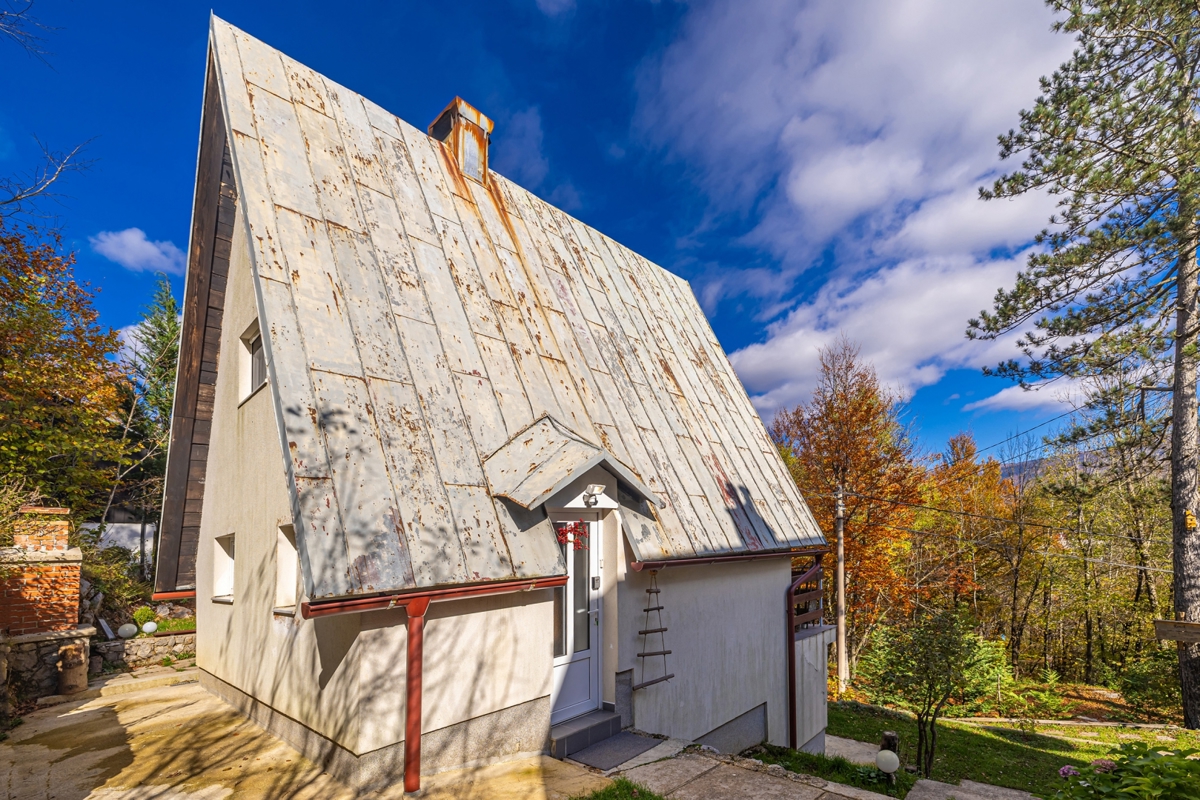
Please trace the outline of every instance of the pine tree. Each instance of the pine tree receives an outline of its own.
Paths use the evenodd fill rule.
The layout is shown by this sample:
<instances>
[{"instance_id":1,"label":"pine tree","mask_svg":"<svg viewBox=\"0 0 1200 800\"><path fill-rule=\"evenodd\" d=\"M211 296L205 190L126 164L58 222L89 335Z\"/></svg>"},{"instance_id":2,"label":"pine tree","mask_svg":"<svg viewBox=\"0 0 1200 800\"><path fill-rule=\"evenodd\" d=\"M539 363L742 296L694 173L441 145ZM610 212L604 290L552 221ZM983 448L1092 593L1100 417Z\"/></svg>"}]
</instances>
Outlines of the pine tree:
<instances>
[{"instance_id":1,"label":"pine tree","mask_svg":"<svg viewBox=\"0 0 1200 800\"><path fill-rule=\"evenodd\" d=\"M1182 0L1047 0L1050 7L1064 16L1055 28L1078 37L1072 58L1041 83L1042 95L1021 116L1019 129L1000 137L1001 157L1023 156L1022 166L980 193L988 200L1042 190L1059 197L1058 210L1012 289L998 291L992 310L969 322L968 337L992 338L1020 330L1025 360L1004 362L994 372L1028 383L1064 377L1075 379L1111 374L1136 358L1147 375L1169 374L1173 385L1170 446L1175 610L1188 620L1200 622L1200 531L1189 527L1187 512L1200 512L1200 438L1196 384L1200 364L1197 249L1200 179L1200 5ZM1200 644L1179 644L1179 658L1185 725L1200 728Z\"/></svg>"},{"instance_id":2,"label":"pine tree","mask_svg":"<svg viewBox=\"0 0 1200 800\"><path fill-rule=\"evenodd\" d=\"M166 277L160 276L154 295L141 320L133 329L122 362L129 380L123 384L122 424L119 435L129 455L120 465L109 493L108 506L118 503L137 508L143 522L143 541L146 521L157 523L160 515L181 331L179 308Z\"/></svg>"}]
</instances>

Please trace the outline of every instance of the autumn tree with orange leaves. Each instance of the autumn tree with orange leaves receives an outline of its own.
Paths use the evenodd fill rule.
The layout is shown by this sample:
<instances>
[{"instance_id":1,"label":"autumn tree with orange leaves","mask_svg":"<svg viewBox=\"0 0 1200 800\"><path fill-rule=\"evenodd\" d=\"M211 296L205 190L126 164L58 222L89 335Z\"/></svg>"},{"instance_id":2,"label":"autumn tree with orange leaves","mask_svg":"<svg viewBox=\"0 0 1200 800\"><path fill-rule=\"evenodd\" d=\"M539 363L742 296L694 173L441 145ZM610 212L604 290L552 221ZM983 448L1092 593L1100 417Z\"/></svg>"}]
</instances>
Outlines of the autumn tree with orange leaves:
<instances>
[{"instance_id":1,"label":"autumn tree with orange leaves","mask_svg":"<svg viewBox=\"0 0 1200 800\"><path fill-rule=\"evenodd\" d=\"M922 504L927 507L916 514L912 527L921 533L914 536L907 563L910 584L922 603L927 606L950 609L965 605L977 613L980 586L980 550L1002 531L1003 525L994 520L1008 514L1008 483L1002 478L1000 462L993 458L981 459L975 439L969 433L960 433L950 439L944 452L935 456L922 488Z\"/></svg>"},{"instance_id":2,"label":"autumn tree with orange leaves","mask_svg":"<svg viewBox=\"0 0 1200 800\"><path fill-rule=\"evenodd\" d=\"M860 359L859 348L844 337L820 351L821 374L810 401L776 414L770 430L797 484L825 532L834 531L835 493L840 484L846 491L844 527L847 595L847 648L852 670L873 628L893 613L907 611L914 596L904 568L913 510L904 504L919 503L923 471L916 461L915 445L900 417L901 396L881 384L873 367ZM826 559L826 606L834 607L833 559Z\"/></svg>"},{"instance_id":3,"label":"autumn tree with orange leaves","mask_svg":"<svg viewBox=\"0 0 1200 800\"><path fill-rule=\"evenodd\" d=\"M68 506L80 517L95 509L111 483L116 465L126 457L125 446L114 434L121 407L121 388L126 381L110 358L120 346L115 332L99 324L89 289L73 280L74 256L62 253L57 236L37 237L35 230L24 231L0 222L0 481L20 484L49 501Z\"/></svg>"}]
</instances>

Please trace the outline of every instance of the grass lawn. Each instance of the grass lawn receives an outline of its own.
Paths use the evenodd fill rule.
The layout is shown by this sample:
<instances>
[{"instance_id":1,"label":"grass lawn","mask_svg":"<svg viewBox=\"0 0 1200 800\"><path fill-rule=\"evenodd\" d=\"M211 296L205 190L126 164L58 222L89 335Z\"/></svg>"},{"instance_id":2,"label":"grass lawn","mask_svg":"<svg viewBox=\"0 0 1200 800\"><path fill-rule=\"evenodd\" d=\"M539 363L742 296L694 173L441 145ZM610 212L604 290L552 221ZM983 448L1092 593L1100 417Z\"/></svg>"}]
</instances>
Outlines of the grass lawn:
<instances>
[{"instance_id":1,"label":"grass lawn","mask_svg":"<svg viewBox=\"0 0 1200 800\"><path fill-rule=\"evenodd\" d=\"M995 726L991 727L939 721L937 745L932 778L949 784L965 779L1027 791L1042 797L1051 797L1063 784L1056 771L1065 764L1081 767L1107 755L1125 741L1140 740L1170 746L1197 747L1197 736L1191 732L1178 730L1151 730L1094 726L1038 726L1035 733ZM915 720L882 709L853 703L829 703L827 732L832 735L878 744L883 730L895 730L900 736L902 761L907 764L914 760L917 738Z\"/></svg>"},{"instance_id":2,"label":"grass lawn","mask_svg":"<svg viewBox=\"0 0 1200 800\"><path fill-rule=\"evenodd\" d=\"M818 776L829 781L858 787L882 794L904 797L918 778L905 772L897 773L897 787L887 787L883 773L873 767L855 764L841 757L833 758L767 745L762 752L753 754L765 763L779 764L792 772Z\"/></svg>"},{"instance_id":3,"label":"grass lawn","mask_svg":"<svg viewBox=\"0 0 1200 800\"><path fill-rule=\"evenodd\" d=\"M635 800L665 800L660 796L623 778L617 778L609 787L571 800Z\"/></svg>"}]
</instances>

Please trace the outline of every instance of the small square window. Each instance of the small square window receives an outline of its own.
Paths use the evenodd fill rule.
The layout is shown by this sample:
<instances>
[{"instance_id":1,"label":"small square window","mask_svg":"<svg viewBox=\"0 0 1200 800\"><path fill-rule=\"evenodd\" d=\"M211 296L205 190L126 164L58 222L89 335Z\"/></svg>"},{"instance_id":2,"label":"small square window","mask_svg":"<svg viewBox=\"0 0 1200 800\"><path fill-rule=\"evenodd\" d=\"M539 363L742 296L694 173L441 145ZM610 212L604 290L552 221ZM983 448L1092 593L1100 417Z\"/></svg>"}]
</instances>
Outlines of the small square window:
<instances>
[{"instance_id":1,"label":"small square window","mask_svg":"<svg viewBox=\"0 0 1200 800\"><path fill-rule=\"evenodd\" d=\"M235 536L231 534L225 536L217 537L214 541L213 583L212 598L215 602L232 602L234 591Z\"/></svg>"},{"instance_id":2,"label":"small square window","mask_svg":"<svg viewBox=\"0 0 1200 800\"><path fill-rule=\"evenodd\" d=\"M286 609L291 610L296 604L299 594L299 561L293 525L283 525L278 528L276 560L276 586L274 607L278 610Z\"/></svg>"}]
</instances>

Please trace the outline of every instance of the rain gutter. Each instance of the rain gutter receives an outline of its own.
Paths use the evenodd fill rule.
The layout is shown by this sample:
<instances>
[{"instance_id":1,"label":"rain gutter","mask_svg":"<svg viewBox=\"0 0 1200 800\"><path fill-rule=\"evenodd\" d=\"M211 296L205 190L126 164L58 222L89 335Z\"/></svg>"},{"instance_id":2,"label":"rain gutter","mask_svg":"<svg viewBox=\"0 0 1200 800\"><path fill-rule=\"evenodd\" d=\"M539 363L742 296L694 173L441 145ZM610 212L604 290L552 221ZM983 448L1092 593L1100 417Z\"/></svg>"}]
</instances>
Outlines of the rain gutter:
<instances>
[{"instance_id":1,"label":"rain gutter","mask_svg":"<svg viewBox=\"0 0 1200 800\"><path fill-rule=\"evenodd\" d=\"M646 570L659 570L672 567L705 565L788 557L788 558L809 556L826 553L828 549L827 545L822 547L764 553L747 553L652 561L633 561L630 565L634 571L639 572Z\"/></svg>"},{"instance_id":2,"label":"rain gutter","mask_svg":"<svg viewBox=\"0 0 1200 800\"><path fill-rule=\"evenodd\" d=\"M151 600L155 602L182 599L194 598L197 592L194 590L167 592L156 592L151 595Z\"/></svg>"}]
</instances>

